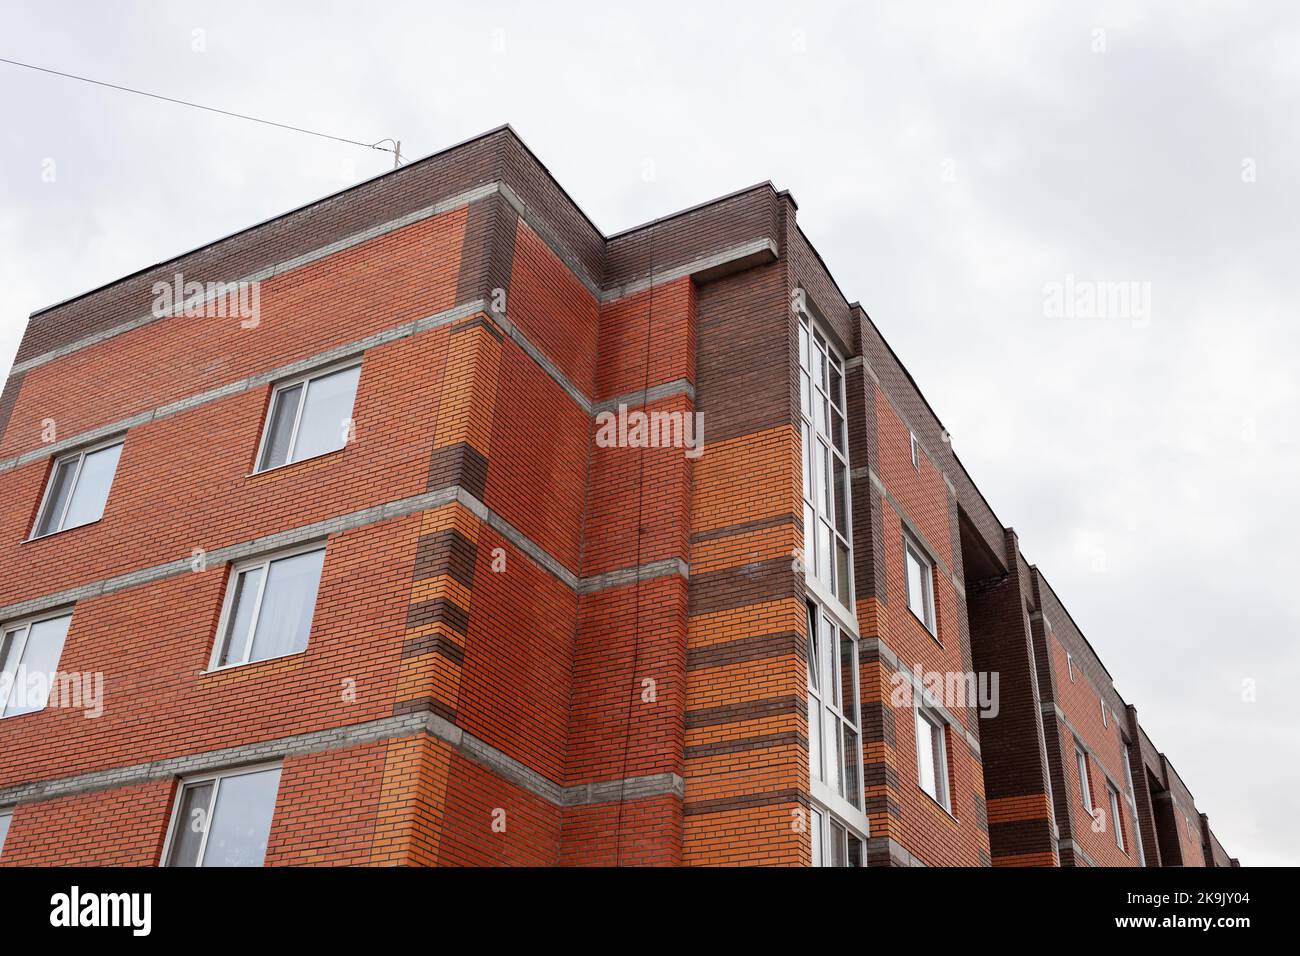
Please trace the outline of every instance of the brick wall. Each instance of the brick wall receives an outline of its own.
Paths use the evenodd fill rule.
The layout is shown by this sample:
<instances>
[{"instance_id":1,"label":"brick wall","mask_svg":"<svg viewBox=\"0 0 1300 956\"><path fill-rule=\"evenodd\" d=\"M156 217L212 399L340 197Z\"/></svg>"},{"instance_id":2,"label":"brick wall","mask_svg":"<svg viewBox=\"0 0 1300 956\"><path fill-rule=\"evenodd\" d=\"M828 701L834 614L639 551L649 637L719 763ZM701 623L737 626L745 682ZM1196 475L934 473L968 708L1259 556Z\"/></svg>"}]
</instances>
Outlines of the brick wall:
<instances>
[{"instance_id":1,"label":"brick wall","mask_svg":"<svg viewBox=\"0 0 1300 956\"><path fill-rule=\"evenodd\" d=\"M64 707L0 720L0 805L16 808L2 863L155 864L163 848L179 778L274 760L282 771L266 858L268 865L808 864L810 797L800 463L797 308L806 308L846 360L868 855L871 864L985 865L1057 862L1047 822L1045 780L1069 777L1042 730L1035 682L1061 688L1059 641L1044 631L1039 659L1017 621L1032 575L1021 563L1003 583L1013 545L949 448L940 422L864 311L846 300L798 225L794 199L765 184L605 239L509 128L502 129L34 315L0 400L0 624L59 606L74 609L60 668L104 675L105 713L92 720ZM233 560L316 539L327 547L307 651L217 672L206 671ZM274 382L341 359L361 359L352 439L342 450L261 474L252 474ZM892 699L898 676L963 673L1003 668L1005 717L985 735L973 701L944 701L951 812L918 788L912 707ZM117 433L126 439L103 519L38 541L26 541L57 455ZM154 281L260 281L260 322L150 314ZM705 451L606 446L599 416L621 410L703 416ZM902 541L905 528L935 559L936 635L906 609ZM1084 738L1113 778L1121 727L1091 728L1086 686L1042 694ZM1180 780L1141 762L1151 820L1193 805ZM1094 833L1071 838L1102 864L1121 863ZM1199 829L1171 839L1185 858L1204 841ZM911 433L923 446L919 470L911 464ZM1167 801L1146 790L1155 772Z\"/></svg>"}]
</instances>

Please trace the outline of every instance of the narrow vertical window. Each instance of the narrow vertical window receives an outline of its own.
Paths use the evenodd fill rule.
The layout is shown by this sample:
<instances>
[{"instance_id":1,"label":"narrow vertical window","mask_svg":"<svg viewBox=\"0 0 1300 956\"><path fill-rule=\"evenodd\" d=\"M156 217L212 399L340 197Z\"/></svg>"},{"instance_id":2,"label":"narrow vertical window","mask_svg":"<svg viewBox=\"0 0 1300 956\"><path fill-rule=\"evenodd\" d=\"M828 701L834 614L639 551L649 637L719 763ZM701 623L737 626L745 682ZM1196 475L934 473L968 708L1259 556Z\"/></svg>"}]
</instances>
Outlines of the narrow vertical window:
<instances>
[{"instance_id":1,"label":"narrow vertical window","mask_svg":"<svg viewBox=\"0 0 1300 956\"><path fill-rule=\"evenodd\" d=\"M264 860L279 785L280 771L279 766L236 771L183 781L175 806L168 844L163 857L165 865L175 867L261 866Z\"/></svg>"},{"instance_id":2,"label":"narrow vertical window","mask_svg":"<svg viewBox=\"0 0 1300 956\"><path fill-rule=\"evenodd\" d=\"M1137 821L1137 808L1129 752L1128 741L1123 741L1122 753L1125 775L1126 792L1125 797L1129 805L1133 819ZM1135 841L1138 857L1139 865L1145 867L1146 865L1143 843L1139 832L1139 839Z\"/></svg>"},{"instance_id":3,"label":"narrow vertical window","mask_svg":"<svg viewBox=\"0 0 1300 956\"><path fill-rule=\"evenodd\" d=\"M360 365L319 373L313 376L281 383L274 390L256 470L263 471L321 455L344 447L348 443Z\"/></svg>"},{"instance_id":4,"label":"narrow vertical window","mask_svg":"<svg viewBox=\"0 0 1300 956\"><path fill-rule=\"evenodd\" d=\"M835 349L801 312L799 329L800 389L804 524L804 562L808 577L821 585L844 606L852 609L851 493L847 455L847 434L843 364Z\"/></svg>"},{"instance_id":5,"label":"narrow vertical window","mask_svg":"<svg viewBox=\"0 0 1300 956\"><path fill-rule=\"evenodd\" d=\"M906 570L907 603L910 610L926 627L932 634L936 634L933 589L933 564L915 542L905 535L904 540L904 551Z\"/></svg>"},{"instance_id":6,"label":"narrow vertical window","mask_svg":"<svg viewBox=\"0 0 1300 956\"><path fill-rule=\"evenodd\" d=\"M1081 800L1090 815L1094 813L1094 804L1092 796L1087 757L1080 743L1076 739L1076 762L1081 794Z\"/></svg>"},{"instance_id":7,"label":"narrow vertical window","mask_svg":"<svg viewBox=\"0 0 1300 956\"><path fill-rule=\"evenodd\" d=\"M307 646L325 553L323 545L308 550L239 565L233 569L225 607L211 666L219 668L285 656L303 651Z\"/></svg>"},{"instance_id":8,"label":"narrow vertical window","mask_svg":"<svg viewBox=\"0 0 1300 956\"><path fill-rule=\"evenodd\" d=\"M915 714L918 772L918 782L921 789L942 806L951 811L947 769L946 738L944 723L940 718L931 715L922 708L916 707Z\"/></svg>"},{"instance_id":9,"label":"narrow vertical window","mask_svg":"<svg viewBox=\"0 0 1300 956\"><path fill-rule=\"evenodd\" d=\"M65 613L56 616L8 625L0 630L0 717L9 717L43 710L47 704L50 690L56 683L58 666L72 616Z\"/></svg>"},{"instance_id":10,"label":"narrow vertical window","mask_svg":"<svg viewBox=\"0 0 1300 956\"><path fill-rule=\"evenodd\" d=\"M809 759L811 779L824 784L834 794L859 810L862 805L862 787L857 643L853 636L839 626L813 602L809 602L807 618Z\"/></svg>"},{"instance_id":11,"label":"narrow vertical window","mask_svg":"<svg viewBox=\"0 0 1300 956\"><path fill-rule=\"evenodd\" d=\"M37 538L98 521L103 515L122 449L121 439L110 444L97 446L60 458L54 463L32 535Z\"/></svg>"},{"instance_id":12,"label":"narrow vertical window","mask_svg":"<svg viewBox=\"0 0 1300 956\"><path fill-rule=\"evenodd\" d=\"M1069 680L1075 683L1075 673L1072 653L1067 652L1067 667Z\"/></svg>"},{"instance_id":13,"label":"narrow vertical window","mask_svg":"<svg viewBox=\"0 0 1300 956\"><path fill-rule=\"evenodd\" d=\"M1123 823L1118 794L1113 786L1108 785L1108 792L1111 818L1116 846L1121 850L1125 850L1125 843L1123 835Z\"/></svg>"},{"instance_id":14,"label":"narrow vertical window","mask_svg":"<svg viewBox=\"0 0 1300 956\"><path fill-rule=\"evenodd\" d=\"M909 432L910 443L911 459L914 469L920 471L920 448L918 440L913 432Z\"/></svg>"},{"instance_id":15,"label":"narrow vertical window","mask_svg":"<svg viewBox=\"0 0 1300 956\"><path fill-rule=\"evenodd\" d=\"M12 808L0 809L0 858L3 857L4 848L12 820Z\"/></svg>"}]
</instances>

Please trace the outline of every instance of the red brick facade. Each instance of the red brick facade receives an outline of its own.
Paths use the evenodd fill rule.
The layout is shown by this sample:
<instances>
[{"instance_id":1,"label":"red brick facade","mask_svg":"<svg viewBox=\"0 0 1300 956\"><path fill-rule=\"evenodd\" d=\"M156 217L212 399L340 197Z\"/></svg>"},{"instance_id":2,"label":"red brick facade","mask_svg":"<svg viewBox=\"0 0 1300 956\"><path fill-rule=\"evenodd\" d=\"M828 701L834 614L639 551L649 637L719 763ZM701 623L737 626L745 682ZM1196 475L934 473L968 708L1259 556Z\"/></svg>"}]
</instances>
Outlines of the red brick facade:
<instances>
[{"instance_id":1,"label":"red brick facade","mask_svg":"<svg viewBox=\"0 0 1300 956\"><path fill-rule=\"evenodd\" d=\"M1065 609L975 488L918 388L860 306L846 300L797 224L794 199L765 184L609 238L599 233L510 129L501 129L33 316L0 403L0 627L70 610L58 671L102 677L102 715L62 705L0 719L0 812L13 812L0 864L154 865L167 847L179 789L191 777L266 763L281 773L264 857L267 865L808 865L842 844L864 865L1133 865L1231 863L1167 759L1154 748ZM802 327L816 330L842 378L852 601L829 599L810 582L802 485L806 397L799 341ZM325 544L324 562L305 651L219 670L209 666L234 563L313 541ZM340 362L361 362L348 439L342 449L264 472L256 460L276 383ZM34 540L31 532L57 460L115 435L125 440L101 520ZM153 282L258 281L260 320L153 314ZM857 718L810 728L809 598L839 636L836 705ZM603 440L602 421L634 411L704 423L702 452ZM970 695L924 699L927 678L999 674L995 713ZM828 734L843 734L840 799L813 778ZM1085 751L1102 825L1083 806L1074 743ZM925 561L926 611L905 555L909 546ZM1121 849L1109 818L1109 787L1119 794ZM938 785L922 781L928 751Z\"/></svg>"}]
</instances>

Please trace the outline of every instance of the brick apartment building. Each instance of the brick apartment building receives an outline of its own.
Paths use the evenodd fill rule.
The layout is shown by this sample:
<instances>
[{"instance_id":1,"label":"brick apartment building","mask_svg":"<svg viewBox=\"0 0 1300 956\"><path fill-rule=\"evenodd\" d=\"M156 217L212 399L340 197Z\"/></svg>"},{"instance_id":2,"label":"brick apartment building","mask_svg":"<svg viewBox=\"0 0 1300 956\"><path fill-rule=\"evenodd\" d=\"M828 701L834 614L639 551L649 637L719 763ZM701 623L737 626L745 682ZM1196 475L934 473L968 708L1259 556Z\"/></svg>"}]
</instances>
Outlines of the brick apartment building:
<instances>
[{"instance_id":1,"label":"brick apartment building","mask_svg":"<svg viewBox=\"0 0 1300 956\"><path fill-rule=\"evenodd\" d=\"M510 128L502 128L33 315L0 401L0 857L4 865L434 864L1229 865L1233 862L1041 572L1028 562L954 454L939 420L863 308L845 298L797 223L795 200L765 183L609 237L596 229ZM185 283L231 283L187 315Z\"/></svg>"}]
</instances>

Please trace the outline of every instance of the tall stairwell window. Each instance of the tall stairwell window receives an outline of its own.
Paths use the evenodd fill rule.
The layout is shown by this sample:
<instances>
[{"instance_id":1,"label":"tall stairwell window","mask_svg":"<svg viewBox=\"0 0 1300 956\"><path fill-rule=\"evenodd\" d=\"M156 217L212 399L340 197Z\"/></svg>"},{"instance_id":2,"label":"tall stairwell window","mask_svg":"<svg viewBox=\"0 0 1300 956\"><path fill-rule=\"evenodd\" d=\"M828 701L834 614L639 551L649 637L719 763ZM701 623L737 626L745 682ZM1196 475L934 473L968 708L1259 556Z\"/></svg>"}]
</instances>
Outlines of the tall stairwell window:
<instances>
[{"instance_id":1,"label":"tall stairwell window","mask_svg":"<svg viewBox=\"0 0 1300 956\"><path fill-rule=\"evenodd\" d=\"M799 334L800 383L804 529L804 560L808 575L846 608L853 609L850 493L843 361L835 349L817 329L806 313L800 312Z\"/></svg>"},{"instance_id":2,"label":"tall stairwell window","mask_svg":"<svg viewBox=\"0 0 1300 956\"><path fill-rule=\"evenodd\" d=\"M841 866L864 865L863 836L854 832L862 827L863 788L857 640L814 601L807 602L807 653L808 723L810 787L814 803L810 819L814 865Z\"/></svg>"}]
</instances>

